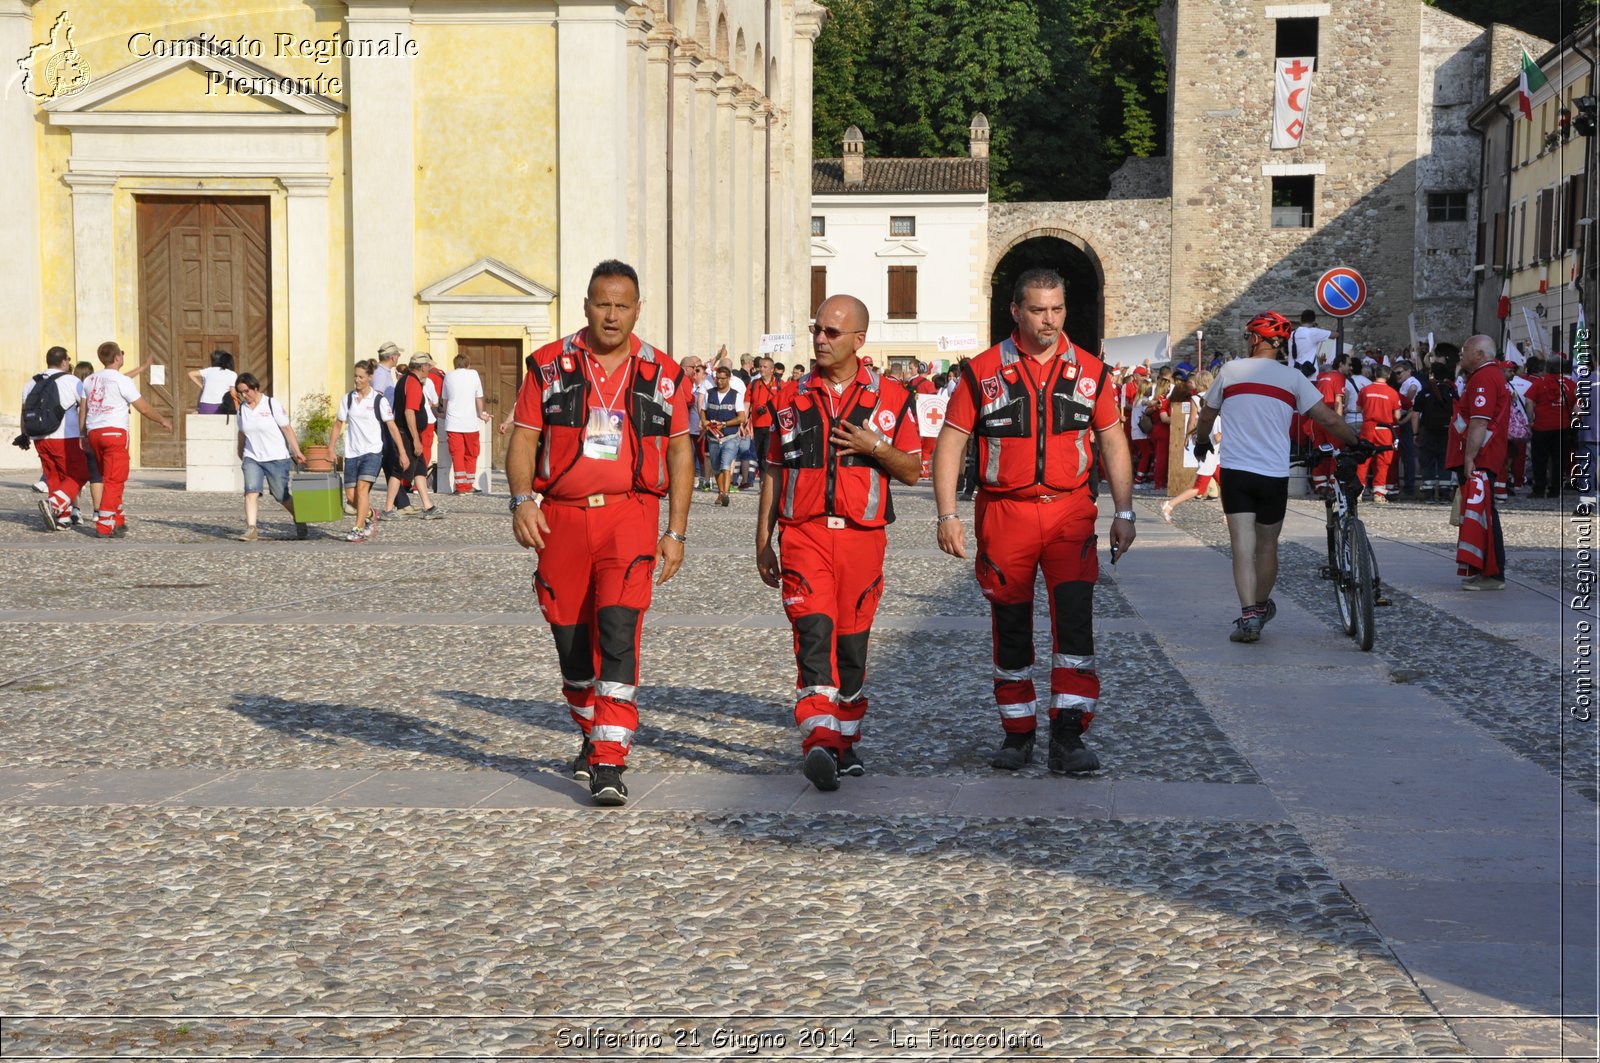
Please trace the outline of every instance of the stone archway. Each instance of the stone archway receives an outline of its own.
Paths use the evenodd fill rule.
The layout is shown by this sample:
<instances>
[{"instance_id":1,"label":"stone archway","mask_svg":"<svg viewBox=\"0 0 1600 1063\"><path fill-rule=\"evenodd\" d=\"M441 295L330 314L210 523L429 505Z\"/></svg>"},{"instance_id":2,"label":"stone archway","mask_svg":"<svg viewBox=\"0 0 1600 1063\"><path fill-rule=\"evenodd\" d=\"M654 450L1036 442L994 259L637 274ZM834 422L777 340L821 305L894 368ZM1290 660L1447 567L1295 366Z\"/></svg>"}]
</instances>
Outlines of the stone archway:
<instances>
[{"instance_id":1,"label":"stone archway","mask_svg":"<svg viewBox=\"0 0 1600 1063\"><path fill-rule=\"evenodd\" d=\"M1013 284L1024 271L1034 268L1050 268L1061 274L1066 283L1067 307L1066 331L1073 342L1090 351L1098 352L1105 330L1105 276L1099 257L1087 242L1071 231L1052 227L1035 227L999 245L991 251L987 274L991 296L990 311L991 343L1008 336L1013 326L1009 310Z\"/></svg>"}]
</instances>

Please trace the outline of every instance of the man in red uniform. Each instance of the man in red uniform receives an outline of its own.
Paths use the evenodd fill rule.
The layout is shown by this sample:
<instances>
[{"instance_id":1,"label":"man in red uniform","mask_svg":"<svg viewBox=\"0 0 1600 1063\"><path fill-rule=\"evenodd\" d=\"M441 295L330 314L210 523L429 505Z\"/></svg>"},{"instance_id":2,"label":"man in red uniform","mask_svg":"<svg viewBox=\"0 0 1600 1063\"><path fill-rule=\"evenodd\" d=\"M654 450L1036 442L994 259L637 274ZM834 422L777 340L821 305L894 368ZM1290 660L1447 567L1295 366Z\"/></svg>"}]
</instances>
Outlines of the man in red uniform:
<instances>
[{"instance_id":1,"label":"man in red uniform","mask_svg":"<svg viewBox=\"0 0 1600 1063\"><path fill-rule=\"evenodd\" d=\"M1312 457L1309 473L1310 488L1315 496L1321 497L1332 491L1337 459L1335 455L1321 455L1319 448L1324 444L1337 443L1336 438L1322 425L1310 422ZM1321 401L1331 410L1342 417L1345 411L1346 378L1342 370L1347 356L1341 355L1315 377L1313 382L1321 397Z\"/></svg>"},{"instance_id":2,"label":"man in red uniform","mask_svg":"<svg viewBox=\"0 0 1600 1063\"><path fill-rule=\"evenodd\" d=\"M937 394L938 388L927 375L932 363L914 362L915 372L906 385L913 396ZM931 475L931 461L936 441L935 436L923 436L920 441L920 474L925 478Z\"/></svg>"},{"instance_id":3,"label":"man in red uniform","mask_svg":"<svg viewBox=\"0 0 1600 1063\"><path fill-rule=\"evenodd\" d=\"M1548 363L1536 355L1527 359L1528 374L1535 379L1526 396L1533 408L1532 424L1531 497L1558 497L1566 476L1562 438L1563 430L1569 425L1576 398L1576 383L1562 374L1561 358L1552 355Z\"/></svg>"},{"instance_id":4,"label":"man in red uniform","mask_svg":"<svg viewBox=\"0 0 1600 1063\"><path fill-rule=\"evenodd\" d=\"M1472 562L1463 562L1462 589L1475 591L1504 590L1505 550L1492 484L1506 473L1507 435L1511 394L1500 365L1495 360L1495 342L1485 335L1474 335L1462 346L1459 365L1466 384L1450 425L1446 454L1446 467L1455 472L1464 493L1464 515L1457 557L1471 556Z\"/></svg>"},{"instance_id":5,"label":"man in red uniform","mask_svg":"<svg viewBox=\"0 0 1600 1063\"><path fill-rule=\"evenodd\" d=\"M587 779L597 805L625 805L628 792L621 778L638 722L636 701L641 620L652 599L652 572L660 585L681 567L694 470L688 431L689 388L677 363L632 334L641 307L637 272L624 263L608 259L594 269L584 303L587 328L540 348L519 392L506 467L516 541L539 552L534 584L541 611L552 629L570 713L585 737L571 770L576 778ZM660 499L669 496L667 530L660 533Z\"/></svg>"},{"instance_id":6,"label":"man in red uniform","mask_svg":"<svg viewBox=\"0 0 1600 1063\"><path fill-rule=\"evenodd\" d=\"M757 372L748 385L746 399L746 407L749 415L746 430L750 435L757 475L765 462L769 436L773 421L771 402L777 396L782 380L774 377L774 363L770 357L762 356L757 361ZM755 486L752 480L746 487Z\"/></svg>"},{"instance_id":7,"label":"man in red uniform","mask_svg":"<svg viewBox=\"0 0 1600 1063\"><path fill-rule=\"evenodd\" d=\"M866 367L857 356L869 325L866 305L852 296L834 295L818 308L812 328L815 370L783 387L772 404L775 426L765 458L755 542L759 575L768 586L781 589L783 606L793 628L798 675L795 720L802 733L803 773L819 791L837 790L839 774L860 776L865 768L854 749L868 705L864 685L870 626L881 596L887 525L894 519L889 480L915 485L921 468L915 405L905 386ZM772 545L773 529L782 528L778 551Z\"/></svg>"},{"instance_id":8,"label":"man in red uniform","mask_svg":"<svg viewBox=\"0 0 1600 1063\"><path fill-rule=\"evenodd\" d=\"M97 357L103 368L84 380L79 412L82 433L81 444L86 453L92 453L101 471L104 483L96 517L96 533L100 539L125 537L126 521L122 501L130 466L129 436L131 425L130 410L137 410L142 416L155 420L166 431L172 427L139 392L131 379L124 374L125 353L115 341L106 341L97 347Z\"/></svg>"},{"instance_id":9,"label":"man in red uniform","mask_svg":"<svg viewBox=\"0 0 1600 1063\"><path fill-rule=\"evenodd\" d=\"M1054 635L1051 681L1049 769L1057 774L1093 772L1100 763L1081 739L1095 712L1099 691L1093 643L1093 588L1098 576L1095 498L1088 483L1096 444L1102 456L1116 511L1110 533L1113 560L1132 545L1135 535L1129 446L1120 426L1108 370L1098 358L1071 343L1062 330L1066 314L1064 281L1052 270L1028 270L1016 281L1011 309L1017 328L1010 338L968 362L947 409L934 460L937 543L947 554L965 558L964 533L955 505L955 479L970 434L978 434L978 494L975 512L977 581L991 605L995 697L1005 738L991 765L1013 771L1028 763L1035 741L1037 704L1033 682L1033 587L1040 567L1044 571Z\"/></svg>"},{"instance_id":10,"label":"man in red uniform","mask_svg":"<svg viewBox=\"0 0 1600 1063\"><path fill-rule=\"evenodd\" d=\"M54 530L71 524L75 503L83 487L89 480L88 462L80 436L79 416L80 384L71 371L72 362L65 347L53 346L47 350L45 372L37 375L22 386L22 409L26 412L31 394L37 389L46 389L38 399L48 408L61 411L59 423L45 435L29 436L40 462L49 496L37 504L48 528ZM24 430L28 431L27 421L23 419Z\"/></svg>"},{"instance_id":11,"label":"man in red uniform","mask_svg":"<svg viewBox=\"0 0 1600 1063\"><path fill-rule=\"evenodd\" d=\"M1387 366L1379 366L1375 371L1375 381L1361 391L1358 399L1363 417L1359 433L1360 438L1377 448L1374 456L1361 463L1358 469L1359 483L1370 486L1374 501L1387 504L1391 488L1390 475L1394 460L1395 427L1400 417L1401 400L1398 392L1390 385L1391 371Z\"/></svg>"}]
</instances>

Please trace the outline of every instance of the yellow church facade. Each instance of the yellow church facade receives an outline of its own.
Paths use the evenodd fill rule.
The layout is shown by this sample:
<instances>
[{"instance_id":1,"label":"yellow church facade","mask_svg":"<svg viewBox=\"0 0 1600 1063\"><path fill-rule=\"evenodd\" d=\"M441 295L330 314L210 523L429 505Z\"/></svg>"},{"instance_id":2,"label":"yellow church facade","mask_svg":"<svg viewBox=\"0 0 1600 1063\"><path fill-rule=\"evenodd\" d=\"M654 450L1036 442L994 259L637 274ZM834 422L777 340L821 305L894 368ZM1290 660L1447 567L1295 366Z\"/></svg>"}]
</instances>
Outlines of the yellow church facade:
<instances>
[{"instance_id":1,"label":"yellow church facade","mask_svg":"<svg viewBox=\"0 0 1600 1063\"><path fill-rule=\"evenodd\" d=\"M811 48L825 12L807 0L297 0L66 0L0 0L0 82L0 211L7 248L0 260L0 395L16 396L52 344L91 362L99 342L115 338L136 362L164 367L140 388L177 427L136 426L135 462L150 467L184 465L183 419L196 400L187 374L221 348L283 401L347 389L351 363L391 340L444 364L463 352L482 373L492 408L508 413L527 352L582 325L582 292L597 260L620 257L639 268L644 298L639 334L676 354L755 351L761 336L805 327L809 286ZM15 421L14 397L0 415Z\"/></svg>"}]
</instances>

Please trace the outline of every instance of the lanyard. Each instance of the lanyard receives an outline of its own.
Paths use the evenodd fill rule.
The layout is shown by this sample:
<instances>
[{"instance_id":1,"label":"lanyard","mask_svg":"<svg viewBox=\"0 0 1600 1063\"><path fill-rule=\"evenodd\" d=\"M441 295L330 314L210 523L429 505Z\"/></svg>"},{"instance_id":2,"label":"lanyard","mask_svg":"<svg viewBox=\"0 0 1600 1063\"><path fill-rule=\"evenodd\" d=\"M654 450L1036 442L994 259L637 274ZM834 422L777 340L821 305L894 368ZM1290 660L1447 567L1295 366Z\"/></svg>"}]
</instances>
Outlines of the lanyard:
<instances>
[{"instance_id":1,"label":"lanyard","mask_svg":"<svg viewBox=\"0 0 1600 1063\"><path fill-rule=\"evenodd\" d=\"M832 384L824 378L818 377L821 387L818 392L824 396L825 406L831 422L837 422L840 418L840 411L848 412L854 405L854 393L857 381L852 379L842 393L834 391ZM836 398L839 404L835 404Z\"/></svg>"},{"instance_id":2,"label":"lanyard","mask_svg":"<svg viewBox=\"0 0 1600 1063\"><path fill-rule=\"evenodd\" d=\"M600 399L605 409L610 410L618 409L617 403L626 387L632 372L633 362L631 353L622 372L622 379L608 402L605 397L598 381L594 378L589 362L593 356L586 351L583 364L586 377Z\"/></svg>"}]
</instances>

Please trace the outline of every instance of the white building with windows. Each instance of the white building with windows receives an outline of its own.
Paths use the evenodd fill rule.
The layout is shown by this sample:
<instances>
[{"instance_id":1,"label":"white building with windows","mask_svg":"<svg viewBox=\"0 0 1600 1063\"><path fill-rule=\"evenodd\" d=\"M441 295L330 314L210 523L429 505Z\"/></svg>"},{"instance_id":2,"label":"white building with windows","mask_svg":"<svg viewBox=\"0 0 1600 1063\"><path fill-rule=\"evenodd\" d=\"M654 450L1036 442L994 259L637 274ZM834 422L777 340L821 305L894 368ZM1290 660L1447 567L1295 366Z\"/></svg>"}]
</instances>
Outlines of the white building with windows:
<instances>
[{"instance_id":1,"label":"white building with windows","mask_svg":"<svg viewBox=\"0 0 1600 1063\"><path fill-rule=\"evenodd\" d=\"M843 139L843 156L813 161L811 237L811 314L831 294L853 294L868 306L871 321L866 348L879 366L913 361L949 362L988 346L988 121L981 113L973 118L970 154L968 158L866 158L862 133L852 125Z\"/></svg>"}]
</instances>

